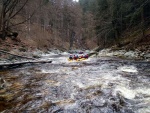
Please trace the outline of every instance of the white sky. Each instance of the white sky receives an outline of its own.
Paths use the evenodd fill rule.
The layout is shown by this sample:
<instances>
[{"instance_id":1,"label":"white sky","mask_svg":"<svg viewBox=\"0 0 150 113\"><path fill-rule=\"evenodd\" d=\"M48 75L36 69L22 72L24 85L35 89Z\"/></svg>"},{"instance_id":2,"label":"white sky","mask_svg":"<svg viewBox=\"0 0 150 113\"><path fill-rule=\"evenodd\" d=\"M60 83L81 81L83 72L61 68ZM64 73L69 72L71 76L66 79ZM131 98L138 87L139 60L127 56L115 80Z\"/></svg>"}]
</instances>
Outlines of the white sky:
<instances>
[{"instance_id":1,"label":"white sky","mask_svg":"<svg viewBox=\"0 0 150 113\"><path fill-rule=\"evenodd\" d=\"M72 0L78 2L80 0Z\"/></svg>"}]
</instances>

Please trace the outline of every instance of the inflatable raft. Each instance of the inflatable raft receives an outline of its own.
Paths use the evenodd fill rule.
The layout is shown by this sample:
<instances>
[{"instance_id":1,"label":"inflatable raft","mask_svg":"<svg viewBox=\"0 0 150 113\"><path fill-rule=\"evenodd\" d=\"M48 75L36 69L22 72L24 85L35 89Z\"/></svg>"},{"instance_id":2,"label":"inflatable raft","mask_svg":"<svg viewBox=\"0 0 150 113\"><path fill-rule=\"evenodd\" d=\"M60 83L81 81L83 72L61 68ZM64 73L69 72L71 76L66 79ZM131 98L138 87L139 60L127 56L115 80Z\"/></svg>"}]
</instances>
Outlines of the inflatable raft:
<instances>
[{"instance_id":1,"label":"inflatable raft","mask_svg":"<svg viewBox=\"0 0 150 113\"><path fill-rule=\"evenodd\" d=\"M83 61L88 59L86 58L77 58L79 59L74 60L76 59L68 59L69 62L76 61Z\"/></svg>"}]
</instances>

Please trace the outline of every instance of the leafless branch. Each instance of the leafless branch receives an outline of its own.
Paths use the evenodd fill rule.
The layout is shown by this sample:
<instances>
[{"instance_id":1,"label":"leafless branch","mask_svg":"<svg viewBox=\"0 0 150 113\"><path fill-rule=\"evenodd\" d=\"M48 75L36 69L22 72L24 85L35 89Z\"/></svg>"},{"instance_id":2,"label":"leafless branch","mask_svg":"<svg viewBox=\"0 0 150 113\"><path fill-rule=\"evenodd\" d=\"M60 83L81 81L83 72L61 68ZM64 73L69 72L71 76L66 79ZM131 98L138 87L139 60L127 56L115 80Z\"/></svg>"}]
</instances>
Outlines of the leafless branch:
<instances>
[{"instance_id":1,"label":"leafless branch","mask_svg":"<svg viewBox=\"0 0 150 113\"><path fill-rule=\"evenodd\" d=\"M26 0L25 2L19 10L10 17L11 20L13 17L14 17L22 10L29 0Z\"/></svg>"}]
</instances>

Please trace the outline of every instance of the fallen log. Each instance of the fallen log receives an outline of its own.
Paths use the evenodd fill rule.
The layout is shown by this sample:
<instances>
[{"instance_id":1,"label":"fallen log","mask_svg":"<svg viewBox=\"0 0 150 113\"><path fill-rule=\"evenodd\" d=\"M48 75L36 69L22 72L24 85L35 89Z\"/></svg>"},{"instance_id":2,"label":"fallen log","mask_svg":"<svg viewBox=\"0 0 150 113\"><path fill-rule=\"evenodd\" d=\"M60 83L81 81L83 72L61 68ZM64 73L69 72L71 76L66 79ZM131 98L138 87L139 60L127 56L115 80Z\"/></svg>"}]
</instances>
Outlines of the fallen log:
<instances>
[{"instance_id":1,"label":"fallen log","mask_svg":"<svg viewBox=\"0 0 150 113\"><path fill-rule=\"evenodd\" d=\"M53 61L25 61L23 62L9 63L4 64L0 64L0 70L4 70L9 69L20 67L27 64L29 65L30 63L30 65L37 64L50 63Z\"/></svg>"},{"instance_id":2,"label":"fallen log","mask_svg":"<svg viewBox=\"0 0 150 113\"><path fill-rule=\"evenodd\" d=\"M26 59L34 60L36 59L27 57L14 54L8 52L3 50L0 50L0 53L4 53L7 54L18 57Z\"/></svg>"}]
</instances>

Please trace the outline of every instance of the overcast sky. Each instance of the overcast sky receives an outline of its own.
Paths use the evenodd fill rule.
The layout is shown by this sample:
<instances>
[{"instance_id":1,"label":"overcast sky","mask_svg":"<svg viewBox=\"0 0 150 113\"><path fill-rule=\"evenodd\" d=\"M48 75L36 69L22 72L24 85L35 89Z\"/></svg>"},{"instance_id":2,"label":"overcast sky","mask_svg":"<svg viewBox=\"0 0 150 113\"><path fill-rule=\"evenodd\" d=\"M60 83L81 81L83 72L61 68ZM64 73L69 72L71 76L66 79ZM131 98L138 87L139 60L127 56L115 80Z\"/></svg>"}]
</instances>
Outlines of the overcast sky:
<instances>
[{"instance_id":1,"label":"overcast sky","mask_svg":"<svg viewBox=\"0 0 150 113\"><path fill-rule=\"evenodd\" d=\"M74 0L72 1L77 1L78 2L80 0Z\"/></svg>"}]
</instances>

